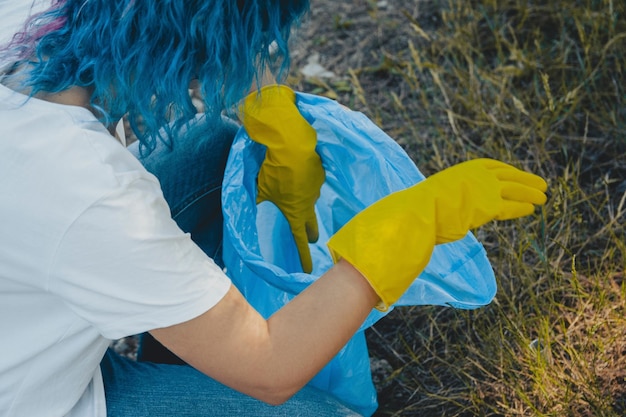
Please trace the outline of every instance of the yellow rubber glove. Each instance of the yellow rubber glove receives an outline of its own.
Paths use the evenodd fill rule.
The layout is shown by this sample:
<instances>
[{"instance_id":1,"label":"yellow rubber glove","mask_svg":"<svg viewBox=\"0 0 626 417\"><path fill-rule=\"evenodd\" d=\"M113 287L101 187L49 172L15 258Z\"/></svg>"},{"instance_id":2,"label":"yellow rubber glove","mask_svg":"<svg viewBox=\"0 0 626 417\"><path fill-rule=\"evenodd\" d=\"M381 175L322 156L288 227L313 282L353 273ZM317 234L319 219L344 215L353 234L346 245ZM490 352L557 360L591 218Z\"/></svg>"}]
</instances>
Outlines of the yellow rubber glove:
<instances>
[{"instance_id":1,"label":"yellow rubber glove","mask_svg":"<svg viewBox=\"0 0 626 417\"><path fill-rule=\"evenodd\" d=\"M488 159L475 159L446 169L413 186L385 197L356 215L329 239L328 246L335 262L343 257L363 274L382 300L377 308L383 311L396 302L427 265L435 245L462 239L469 230L480 226L494 219L502 220L518 218L532 213L535 205L545 204L547 184L542 178L499 161Z\"/></svg>"},{"instance_id":2,"label":"yellow rubber glove","mask_svg":"<svg viewBox=\"0 0 626 417\"><path fill-rule=\"evenodd\" d=\"M245 98L240 109L242 123L251 139L267 147L266 154L258 176L258 190L257 203L267 200L275 204L281 211L287 220L294 236L303 270L308 273L312 271L312 262L308 244L317 241L319 233L314 205L320 194L320 190L325 178L320 158L315 149L317 142L316 132L298 111L295 102L296 94L287 86L271 85L261 89L260 93L254 92Z\"/></svg>"}]
</instances>

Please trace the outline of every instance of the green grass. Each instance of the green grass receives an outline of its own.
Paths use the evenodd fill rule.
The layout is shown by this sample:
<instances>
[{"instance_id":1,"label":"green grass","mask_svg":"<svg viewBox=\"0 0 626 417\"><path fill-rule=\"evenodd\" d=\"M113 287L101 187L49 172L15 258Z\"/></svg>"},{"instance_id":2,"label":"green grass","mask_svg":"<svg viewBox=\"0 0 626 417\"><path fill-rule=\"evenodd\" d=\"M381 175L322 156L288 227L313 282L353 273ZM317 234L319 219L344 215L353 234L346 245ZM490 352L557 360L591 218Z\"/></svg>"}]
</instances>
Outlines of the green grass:
<instances>
[{"instance_id":1,"label":"green grass","mask_svg":"<svg viewBox=\"0 0 626 417\"><path fill-rule=\"evenodd\" d=\"M498 279L499 292L491 305L471 312L435 307L399 308L367 333L372 356L387 361L393 369L379 385L380 415L418 416L621 416L626 414L626 283L624 279L626 202L626 6L623 1L598 0L418 1L389 1L393 7L383 10L373 2L358 2L368 14L339 16L334 20L336 35L345 37L365 23L380 33L367 56L374 65L346 66L339 81L296 80L305 89L337 98L349 106L362 110L402 144L426 175L472 157L493 157L542 175L549 183L549 202L533 216L516 221L492 223L474 232L486 248ZM332 36L324 33L323 43Z\"/></svg>"}]
</instances>

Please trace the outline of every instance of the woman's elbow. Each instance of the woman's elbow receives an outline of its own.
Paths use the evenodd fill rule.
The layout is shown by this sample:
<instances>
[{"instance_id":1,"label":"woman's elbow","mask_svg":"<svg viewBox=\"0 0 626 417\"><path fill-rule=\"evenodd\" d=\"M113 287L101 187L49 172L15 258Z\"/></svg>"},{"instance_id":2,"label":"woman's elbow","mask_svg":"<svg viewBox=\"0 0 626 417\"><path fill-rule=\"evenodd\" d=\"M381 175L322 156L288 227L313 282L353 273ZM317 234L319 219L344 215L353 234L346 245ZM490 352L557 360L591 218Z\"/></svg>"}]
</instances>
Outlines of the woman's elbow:
<instances>
[{"instance_id":1,"label":"woman's elbow","mask_svg":"<svg viewBox=\"0 0 626 417\"><path fill-rule=\"evenodd\" d=\"M263 387L259 387L250 394L253 397L263 402L273 406L278 406L283 404L293 397L303 386L300 384L280 384L276 380L272 381L268 381Z\"/></svg>"}]
</instances>

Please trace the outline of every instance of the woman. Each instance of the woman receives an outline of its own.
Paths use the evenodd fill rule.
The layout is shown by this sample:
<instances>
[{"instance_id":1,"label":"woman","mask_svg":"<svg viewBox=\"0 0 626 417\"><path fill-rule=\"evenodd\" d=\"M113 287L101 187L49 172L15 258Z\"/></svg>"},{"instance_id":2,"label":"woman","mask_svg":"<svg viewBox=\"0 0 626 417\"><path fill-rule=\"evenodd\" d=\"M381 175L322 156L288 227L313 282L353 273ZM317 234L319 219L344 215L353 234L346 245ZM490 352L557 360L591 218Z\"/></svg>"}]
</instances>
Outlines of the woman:
<instances>
[{"instance_id":1,"label":"woman","mask_svg":"<svg viewBox=\"0 0 626 417\"><path fill-rule=\"evenodd\" d=\"M234 108L264 76L263 69L276 67L268 47L274 42L284 60L276 71L278 78L288 63L287 42L290 27L306 11L307 1L55 0L47 10L29 20L4 51L0 92L0 216L0 332L6 335L0 351L0 413L4 416L81 416L358 415L355 410L305 385L351 337L374 306L383 309L394 303L426 264L435 244L462 238L468 230L492 220L526 216L545 201L545 181L497 161L475 160L447 169L417 185L374 204L355 217L328 242L337 264L293 301L266 321L252 309L219 266L221 220L219 194L223 166L236 126L221 116L222 110ZM248 97L241 106L242 121L253 137L268 147L266 159L267 175L259 177L259 188L291 217L292 230L303 239L315 240L315 225L307 218L324 176L314 149L315 134L295 111L293 92L283 87L270 87ZM191 367L123 359L107 349L110 340L148 332ZM111 135L121 116L127 115L140 141L129 151ZM199 84L206 112L198 117L187 92L191 82ZM291 152L298 157L291 167L283 152ZM299 136L286 138L284 122ZM275 114L287 115L276 129Z\"/></svg>"}]
</instances>

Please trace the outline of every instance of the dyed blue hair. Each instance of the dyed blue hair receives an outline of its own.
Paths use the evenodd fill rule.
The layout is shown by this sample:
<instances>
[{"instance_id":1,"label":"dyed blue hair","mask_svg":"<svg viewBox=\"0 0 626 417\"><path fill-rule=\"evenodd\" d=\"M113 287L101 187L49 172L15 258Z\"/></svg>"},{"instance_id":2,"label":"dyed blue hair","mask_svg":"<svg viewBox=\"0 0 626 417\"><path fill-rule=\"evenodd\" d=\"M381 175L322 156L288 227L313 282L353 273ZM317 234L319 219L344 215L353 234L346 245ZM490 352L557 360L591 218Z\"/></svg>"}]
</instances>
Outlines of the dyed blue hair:
<instances>
[{"instance_id":1,"label":"dyed blue hair","mask_svg":"<svg viewBox=\"0 0 626 417\"><path fill-rule=\"evenodd\" d=\"M245 95L268 67L275 68L275 76L280 77L289 65L288 41L291 28L309 8L309 0L54 0L48 10L32 17L23 30L12 39L7 51L18 55L18 63L27 62L33 66L24 83L33 96L39 92L60 92L72 86L82 86L92 91L91 102L105 125L127 113L133 129L144 146L152 150L160 128L173 118L180 121L175 130L196 114L188 92L190 82L197 79L208 117L215 118L225 109L232 107ZM270 57L270 46L273 42L277 46L278 54Z\"/></svg>"}]
</instances>

